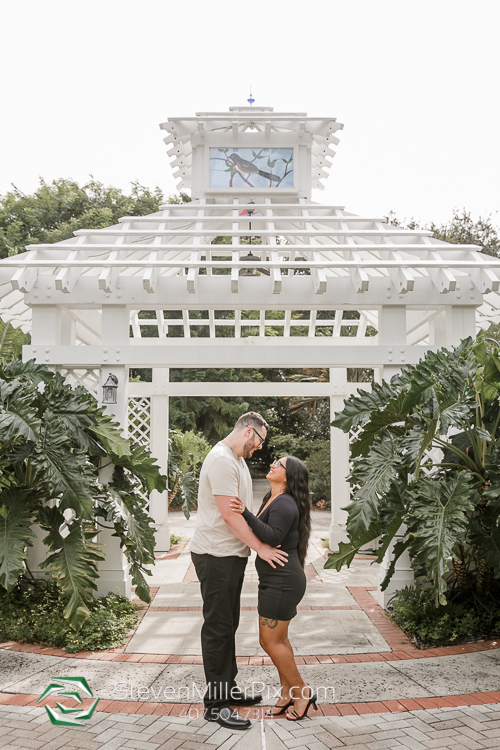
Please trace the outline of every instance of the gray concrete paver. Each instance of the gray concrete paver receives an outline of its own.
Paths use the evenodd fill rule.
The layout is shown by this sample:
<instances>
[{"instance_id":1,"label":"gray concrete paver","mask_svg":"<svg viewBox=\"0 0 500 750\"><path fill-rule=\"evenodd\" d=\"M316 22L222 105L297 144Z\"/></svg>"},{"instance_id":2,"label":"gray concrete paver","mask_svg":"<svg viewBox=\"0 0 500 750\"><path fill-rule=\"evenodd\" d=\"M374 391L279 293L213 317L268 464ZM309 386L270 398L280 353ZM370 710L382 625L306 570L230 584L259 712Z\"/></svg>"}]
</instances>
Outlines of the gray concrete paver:
<instances>
[{"instance_id":1,"label":"gray concrete paver","mask_svg":"<svg viewBox=\"0 0 500 750\"><path fill-rule=\"evenodd\" d=\"M406 735L405 736L399 737L398 740L403 747L409 750L427 750L426 746L420 741L410 736Z\"/></svg>"},{"instance_id":2,"label":"gray concrete paver","mask_svg":"<svg viewBox=\"0 0 500 750\"><path fill-rule=\"evenodd\" d=\"M339 739L330 733L326 731L315 734L316 738L320 741L327 747L333 749L333 748L344 747L344 743Z\"/></svg>"}]
</instances>

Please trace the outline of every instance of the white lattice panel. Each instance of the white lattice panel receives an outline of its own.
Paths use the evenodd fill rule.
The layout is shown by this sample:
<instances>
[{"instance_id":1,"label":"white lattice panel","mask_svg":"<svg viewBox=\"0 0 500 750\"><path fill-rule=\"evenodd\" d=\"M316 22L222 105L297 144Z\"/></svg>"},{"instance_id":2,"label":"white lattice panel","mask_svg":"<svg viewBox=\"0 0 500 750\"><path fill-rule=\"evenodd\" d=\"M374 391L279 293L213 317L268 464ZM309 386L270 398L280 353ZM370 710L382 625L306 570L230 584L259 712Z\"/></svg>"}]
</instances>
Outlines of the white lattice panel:
<instances>
[{"instance_id":1,"label":"white lattice panel","mask_svg":"<svg viewBox=\"0 0 500 750\"><path fill-rule=\"evenodd\" d=\"M364 426L360 425L352 429L348 432L349 445L352 445L358 438L363 431L363 427Z\"/></svg>"},{"instance_id":2,"label":"white lattice panel","mask_svg":"<svg viewBox=\"0 0 500 750\"><path fill-rule=\"evenodd\" d=\"M150 398L144 397L130 397L128 404L128 430L130 439L142 445L149 447L151 442L151 402Z\"/></svg>"},{"instance_id":3,"label":"white lattice panel","mask_svg":"<svg viewBox=\"0 0 500 750\"><path fill-rule=\"evenodd\" d=\"M59 371L70 385L74 388L78 386L82 386L97 399L99 396L99 370L89 369L59 368Z\"/></svg>"},{"instance_id":4,"label":"white lattice panel","mask_svg":"<svg viewBox=\"0 0 500 750\"><path fill-rule=\"evenodd\" d=\"M434 448L424 451L424 458L422 464L422 471L427 475L431 475L437 471L437 466L431 465L432 464L438 464L442 462L444 456L443 451L439 448Z\"/></svg>"}]
</instances>

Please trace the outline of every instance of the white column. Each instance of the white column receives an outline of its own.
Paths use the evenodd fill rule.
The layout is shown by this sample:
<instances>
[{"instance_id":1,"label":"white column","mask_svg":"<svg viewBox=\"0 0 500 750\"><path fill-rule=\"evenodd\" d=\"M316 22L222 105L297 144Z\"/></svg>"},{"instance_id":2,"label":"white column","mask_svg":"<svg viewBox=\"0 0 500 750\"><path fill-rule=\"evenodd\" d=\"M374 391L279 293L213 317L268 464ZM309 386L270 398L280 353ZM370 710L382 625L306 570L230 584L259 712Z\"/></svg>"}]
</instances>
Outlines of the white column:
<instances>
[{"instance_id":1,"label":"white column","mask_svg":"<svg viewBox=\"0 0 500 750\"><path fill-rule=\"evenodd\" d=\"M470 306L450 306L447 311L447 324L446 328L447 338L446 344L449 346L459 344L461 340L470 336L476 338L476 329L475 308Z\"/></svg>"},{"instance_id":2,"label":"white column","mask_svg":"<svg viewBox=\"0 0 500 750\"><path fill-rule=\"evenodd\" d=\"M382 378L387 381L399 373L403 364L402 359L405 354L401 351L406 345L406 310L405 306L391 307L383 306L379 313L379 339L381 344L389 346L392 350L389 354L389 363L381 369ZM385 608L396 590L412 585L414 581L414 576L407 551L398 560L389 586L383 593L379 588L376 594L377 602ZM381 563L379 575L379 586L385 577L393 557L393 546L405 532L405 527L401 526L395 538L394 543L390 545Z\"/></svg>"},{"instance_id":3,"label":"white column","mask_svg":"<svg viewBox=\"0 0 500 750\"><path fill-rule=\"evenodd\" d=\"M337 428L331 426L330 431L331 463L331 522L329 534L329 546L332 551L337 551L340 541L348 542L348 538L346 530L347 512L340 509L350 503L350 487L346 478L349 473L349 436ZM330 368L330 381L332 392L330 399L330 408L331 420L334 419L335 412L341 411L344 407L344 402L346 394L347 378L347 368Z\"/></svg>"},{"instance_id":4,"label":"white column","mask_svg":"<svg viewBox=\"0 0 500 750\"><path fill-rule=\"evenodd\" d=\"M32 305L32 323L31 342L32 346L47 345L57 345L61 343L61 310L56 306L42 306ZM38 360L41 362L45 359L43 351L37 352Z\"/></svg>"},{"instance_id":5,"label":"white column","mask_svg":"<svg viewBox=\"0 0 500 750\"><path fill-rule=\"evenodd\" d=\"M381 373L384 380L389 381L394 375L399 373L401 367L405 362L406 332L406 306L382 306L379 312L379 344L389 347L388 362L383 368Z\"/></svg>"},{"instance_id":6,"label":"white column","mask_svg":"<svg viewBox=\"0 0 500 750\"><path fill-rule=\"evenodd\" d=\"M102 387L110 373L118 377L117 404L106 405L106 412L121 424L125 437L128 432L128 367L120 364L123 346L128 344L130 319L129 312L125 306L109 306L102 309L102 345L108 349L107 355L110 364L101 368L100 377L99 399L102 399ZM105 559L98 564L99 572L99 578L97 582L99 595L104 595L117 590L125 596L131 597L131 578L125 556L120 548L119 538L112 536L112 529L103 529L98 536L98 542L103 545L101 552L105 555ZM100 481L104 483L110 480L113 468L109 466L100 472Z\"/></svg>"},{"instance_id":7,"label":"white column","mask_svg":"<svg viewBox=\"0 0 500 750\"><path fill-rule=\"evenodd\" d=\"M409 555L406 549L396 562L395 570L388 586L384 592L379 588L374 594L379 605L385 609L396 591L414 584L414 573L411 564ZM402 525L386 552L380 567L379 580L379 587L386 575L393 557L393 550L394 546L404 535L406 531L406 527Z\"/></svg>"},{"instance_id":8,"label":"white column","mask_svg":"<svg viewBox=\"0 0 500 750\"><path fill-rule=\"evenodd\" d=\"M153 368L153 394L151 398L151 409L150 413L151 435L150 447L152 454L156 459L161 471L166 475L168 469L169 403L168 389L169 373L168 368ZM155 490L150 495L149 513L154 520L156 544L155 549L162 552L170 550L170 532L168 520L168 491L161 493Z\"/></svg>"},{"instance_id":9,"label":"white column","mask_svg":"<svg viewBox=\"0 0 500 750\"><path fill-rule=\"evenodd\" d=\"M476 329L475 308L471 306L455 306L446 306L440 314L434 317L429 324L430 344L441 347L449 347L457 345L464 339L470 336L475 339L476 333Z\"/></svg>"}]
</instances>

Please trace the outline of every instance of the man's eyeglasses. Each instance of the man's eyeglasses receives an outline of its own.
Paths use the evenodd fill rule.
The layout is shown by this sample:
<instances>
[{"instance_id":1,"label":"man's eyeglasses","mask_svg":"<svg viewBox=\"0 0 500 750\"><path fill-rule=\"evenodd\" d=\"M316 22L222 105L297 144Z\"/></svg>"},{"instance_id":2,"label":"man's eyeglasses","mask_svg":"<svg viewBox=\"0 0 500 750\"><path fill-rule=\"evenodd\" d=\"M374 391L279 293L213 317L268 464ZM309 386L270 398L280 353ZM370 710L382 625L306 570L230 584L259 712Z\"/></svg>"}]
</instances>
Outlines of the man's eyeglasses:
<instances>
[{"instance_id":1,"label":"man's eyeglasses","mask_svg":"<svg viewBox=\"0 0 500 750\"><path fill-rule=\"evenodd\" d=\"M271 465L273 467L281 466L282 468L286 470L286 469L285 465L280 462L279 460L275 460Z\"/></svg>"},{"instance_id":2,"label":"man's eyeglasses","mask_svg":"<svg viewBox=\"0 0 500 750\"><path fill-rule=\"evenodd\" d=\"M261 446L264 442L265 440L265 437L264 439L252 425L253 432L254 431L256 433L260 440L260 444Z\"/></svg>"}]
</instances>

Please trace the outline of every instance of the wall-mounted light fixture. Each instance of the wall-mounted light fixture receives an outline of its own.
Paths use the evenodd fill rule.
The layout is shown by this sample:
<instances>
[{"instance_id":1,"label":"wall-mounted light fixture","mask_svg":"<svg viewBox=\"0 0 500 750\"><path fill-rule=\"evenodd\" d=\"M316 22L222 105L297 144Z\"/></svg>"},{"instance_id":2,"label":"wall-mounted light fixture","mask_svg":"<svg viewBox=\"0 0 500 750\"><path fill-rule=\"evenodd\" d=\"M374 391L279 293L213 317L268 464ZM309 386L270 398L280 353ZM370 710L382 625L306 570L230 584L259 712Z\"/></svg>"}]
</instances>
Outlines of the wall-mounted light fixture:
<instances>
[{"instance_id":1,"label":"wall-mounted light fixture","mask_svg":"<svg viewBox=\"0 0 500 750\"><path fill-rule=\"evenodd\" d=\"M103 395L102 402L105 404L116 404L117 400L118 378L114 374L110 373L107 380L103 386Z\"/></svg>"}]
</instances>

